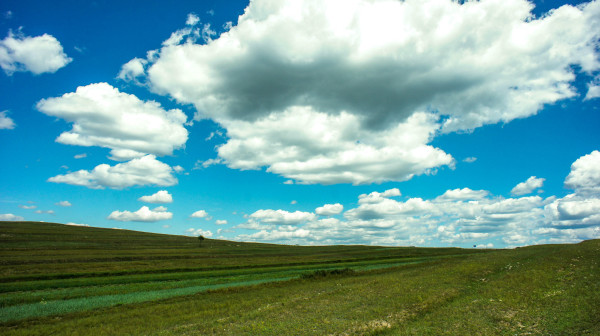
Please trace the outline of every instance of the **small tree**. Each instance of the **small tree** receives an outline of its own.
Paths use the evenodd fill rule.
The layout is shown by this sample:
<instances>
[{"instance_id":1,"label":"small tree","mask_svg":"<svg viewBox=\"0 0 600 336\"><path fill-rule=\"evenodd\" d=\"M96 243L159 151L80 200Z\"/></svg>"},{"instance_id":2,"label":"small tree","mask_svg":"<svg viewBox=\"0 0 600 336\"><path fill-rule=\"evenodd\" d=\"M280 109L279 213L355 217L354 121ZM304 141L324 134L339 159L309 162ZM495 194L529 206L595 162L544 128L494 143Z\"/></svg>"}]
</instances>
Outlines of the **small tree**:
<instances>
[{"instance_id":1,"label":"small tree","mask_svg":"<svg viewBox=\"0 0 600 336\"><path fill-rule=\"evenodd\" d=\"M203 241L205 240L204 236L200 235L199 234L198 238L200 246L201 246Z\"/></svg>"}]
</instances>

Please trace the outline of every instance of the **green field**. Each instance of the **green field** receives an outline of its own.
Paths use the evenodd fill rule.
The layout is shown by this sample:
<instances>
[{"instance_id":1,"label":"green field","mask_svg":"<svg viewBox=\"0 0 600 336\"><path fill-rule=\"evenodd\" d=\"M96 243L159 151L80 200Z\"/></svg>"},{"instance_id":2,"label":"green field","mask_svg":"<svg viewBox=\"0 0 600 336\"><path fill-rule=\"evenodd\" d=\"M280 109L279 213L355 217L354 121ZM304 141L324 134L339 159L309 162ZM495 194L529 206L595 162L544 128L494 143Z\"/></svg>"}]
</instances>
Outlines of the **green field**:
<instances>
[{"instance_id":1,"label":"green field","mask_svg":"<svg viewBox=\"0 0 600 336\"><path fill-rule=\"evenodd\" d=\"M309 247L235 242L155 234L121 230L66 226L61 224L0 222L0 335L383 335L600 335L600 241L595 240L573 245L543 245L509 250L352 246L331 246Z\"/></svg>"}]
</instances>

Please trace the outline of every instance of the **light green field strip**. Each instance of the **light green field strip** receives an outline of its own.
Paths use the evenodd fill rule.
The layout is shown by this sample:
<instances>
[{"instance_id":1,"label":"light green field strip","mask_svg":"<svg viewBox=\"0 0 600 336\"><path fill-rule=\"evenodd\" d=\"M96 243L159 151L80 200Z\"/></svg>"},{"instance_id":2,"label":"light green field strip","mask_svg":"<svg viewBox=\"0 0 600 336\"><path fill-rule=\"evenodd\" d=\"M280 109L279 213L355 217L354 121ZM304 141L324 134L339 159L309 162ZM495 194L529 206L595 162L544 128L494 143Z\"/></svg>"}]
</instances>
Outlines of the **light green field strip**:
<instances>
[{"instance_id":1,"label":"light green field strip","mask_svg":"<svg viewBox=\"0 0 600 336\"><path fill-rule=\"evenodd\" d=\"M356 267L380 264L393 264L417 261L433 260L441 257L387 259L349 262L335 263L322 263L310 265L296 265L272 267L231 269L223 270L192 272L183 272L142 274L130 275L98 277L92 277L68 279L37 280L12 282L0 284L0 293L5 293L21 291L33 291L57 288L68 288L90 286L112 285L158 281L188 280L202 278L213 277L217 278L248 274L267 273L278 273L282 271L287 271L296 270L301 271L321 269Z\"/></svg>"},{"instance_id":2,"label":"light green field strip","mask_svg":"<svg viewBox=\"0 0 600 336\"><path fill-rule=\"evenodd\" d=\"M90 297L67 300L62 300L34 303L8 307L0 309L0 323L25 319L35 317L40 317L54 315L60 315L69 313L86 311L99 308L117 305L137 303L158 300L179 296L190 295L210 290L232 287L249 286L269 282L285 281L291 279L291 277L285 278L265 279L223 284L218 284L199 286L153 291L138 292L123 294Z\"/></svg>"},{"instance_id":3,"label":"light green field strip","mask_svg":"<svg viewBox=\"0 0 600 336\"><path fill-rule=\"evenodd\" d=\"M36 317L41 317L87 311L100 308L126 304L145 302L199 293L204 291L225 288L253 285L271 282L284 281L297 278L302 274L315 269L281 271L277 277L222 283L228 279L219 279L220 283L155 290L147 290L121 294L88 296L63 300L52 300L11 306L0 308L0 323L15 321ZM427 260L417 260L417 261L367 265L351 267L352 270L362 271L395 267L404 265L421 263ZM182 282L177 281L165 284L171 286L190 284L190 281ZM324 270L344 269L344 267L333 266L318 268ZM264 274L255 274L254 277L259 277ZM201 282L207 279L200 279Z\"/></svg>"},{"instance_id":4,"label":"light green field strip","mask_svg":"<svg viewBox=\"0 0 600 336\"><path fill-rule=\"evenodd\" d=\"M425 259L380 264L374 264L359 266L337 265L313 267L308 267L301 269L279 269L275 272L271 270L266 272L258 272L247 274L236 274L225 276L213 277L201 277L197 275L197 278L184 280L150 281L123 284L87 286L27 291L27 295L20 291L0 294L0 307L6 307L43 301L76 299L76 298L146 291L188 287L229 283L253 280L258 280L266 278L275 278L295 276L299 276L307 272L319 269L326 270L345 268L351 268L358 271L370 270L380 268L384 268L423 262Z\"/></svg>"}]
</instances>

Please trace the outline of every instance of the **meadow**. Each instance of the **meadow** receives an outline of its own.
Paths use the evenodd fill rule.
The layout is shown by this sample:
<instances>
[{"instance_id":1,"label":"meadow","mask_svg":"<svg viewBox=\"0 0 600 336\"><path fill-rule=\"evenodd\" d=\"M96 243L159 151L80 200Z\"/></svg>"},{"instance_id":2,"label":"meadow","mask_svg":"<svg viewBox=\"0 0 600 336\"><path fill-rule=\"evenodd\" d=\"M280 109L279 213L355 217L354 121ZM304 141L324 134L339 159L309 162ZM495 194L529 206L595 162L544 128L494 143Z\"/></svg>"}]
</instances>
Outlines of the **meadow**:
<instances>
[{"instance_id":1,"label":"meadow","mask_svg":"<svg viewBox=\"0 0 600 336\"><path fill-rule=\"evenodd\" d=\"M595 240L569 245L541 245L508 250L357 246L293 246L225 241L120 230L70 226L50 223L0 222L0 335L361 335L600 335L600 241Z\"/></svg>"}]
</instances>

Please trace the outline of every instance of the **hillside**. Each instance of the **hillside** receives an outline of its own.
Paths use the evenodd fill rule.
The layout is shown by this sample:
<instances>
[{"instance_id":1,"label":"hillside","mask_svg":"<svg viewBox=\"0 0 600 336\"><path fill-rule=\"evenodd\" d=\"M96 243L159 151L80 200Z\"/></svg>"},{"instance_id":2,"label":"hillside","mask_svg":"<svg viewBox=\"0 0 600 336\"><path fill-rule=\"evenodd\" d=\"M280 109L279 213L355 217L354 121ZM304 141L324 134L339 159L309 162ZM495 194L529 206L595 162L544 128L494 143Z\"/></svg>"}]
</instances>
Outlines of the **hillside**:
<instances>
[{"instance_id":1,"label":"hillside","mask_svg":"<svg viewBox=\"0 0 600 336\"><path fill-rule=\"evenodd\" d=\"M589 241L574 245L547 245L508 250L478 250L472 249L351 246L327 246L309 247L235 242L146 233L122 230L70 226L48 223L0 222L0 333L7 335L61 334L70 335L110 335L121 334L194 335L217 334L239 335L322 334L433 334L600 334L600 273L598 269L599 241Z\"/></svg>"}]
</instances>

